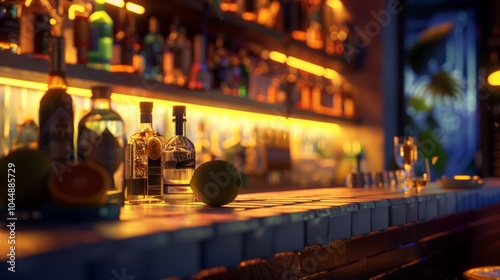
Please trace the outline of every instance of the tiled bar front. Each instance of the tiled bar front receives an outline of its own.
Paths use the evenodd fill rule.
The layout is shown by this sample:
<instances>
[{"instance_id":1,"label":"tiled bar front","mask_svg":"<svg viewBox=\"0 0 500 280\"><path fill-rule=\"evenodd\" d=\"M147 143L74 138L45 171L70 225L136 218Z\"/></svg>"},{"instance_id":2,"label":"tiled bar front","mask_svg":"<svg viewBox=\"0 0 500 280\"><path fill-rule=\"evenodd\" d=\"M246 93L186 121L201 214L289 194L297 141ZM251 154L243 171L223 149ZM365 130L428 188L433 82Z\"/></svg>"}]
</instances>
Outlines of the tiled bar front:
<instances>
[{"instance_id":1,"label":"tiled bar front","mask_svg":"<svg viewBox=\"0 0 500 280\"><path fill-rule=\"evenodd\" d=\"M421 239L425 243L430 236L450 232L466 223L474 223L476 218L468 214L500 206L500 187L492 184L481 189L461 190L446 190L436 185L418 194L406 194L385 189L326 188L247 194L240 194L233 203L220 208L211 208L196 202L178 205L126 205L122 210L120 221L104 221L88 224L24 224L20 220L16 225L16 273L7 272L7 255L2 253L1 279L119 279L124 276L133 276L137 279L159 279L171 277L216 279L220 276L237 279L258 273L258 279L292 279L287 277L302 277L314 279L341 278L357 271L366 271L366 267L376 267L375 271L381 273L392 268L385 260L411 261L423 254L420 250L406 245ZM8 232L2 226L2 236L8 236Z\"/></svg>"}]
</instances>

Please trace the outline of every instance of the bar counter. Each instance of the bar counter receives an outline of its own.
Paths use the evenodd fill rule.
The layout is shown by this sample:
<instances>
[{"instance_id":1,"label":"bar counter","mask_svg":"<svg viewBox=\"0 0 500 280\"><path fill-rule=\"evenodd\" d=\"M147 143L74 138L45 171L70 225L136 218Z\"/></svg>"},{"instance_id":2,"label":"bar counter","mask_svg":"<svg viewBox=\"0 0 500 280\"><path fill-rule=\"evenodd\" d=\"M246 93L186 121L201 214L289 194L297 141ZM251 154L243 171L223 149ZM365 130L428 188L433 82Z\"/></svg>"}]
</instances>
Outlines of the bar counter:
<instances>
[{"instance_id":1,"label":"bar counter","mask_svg":"<svg viewBox=\"0 0 500 280\"><path fill-rule=\"evenodd\" d=\"M125 205L122 209L118 221L100 221L81 223L36 223L16 221L15 236L15 273L8 271L8 244L9 228L1 226L1 279L158 279L169 278L190 279L345 279L417 277L413 270L425 273L429 266L435 265L433 273L457 273L485 259L500 260L498 255L500 244L493 244L500 231L494 225L500 223L500 181L486 180L486 186L478 189L446 189L435 183L418 193L408 194L387 189L323 188L240 194L235 201L222 207L209 207L197 202L178 204ZM456 261L454 271L443 271L443 259L452 256Z\"/></svg>"}]
</instances>

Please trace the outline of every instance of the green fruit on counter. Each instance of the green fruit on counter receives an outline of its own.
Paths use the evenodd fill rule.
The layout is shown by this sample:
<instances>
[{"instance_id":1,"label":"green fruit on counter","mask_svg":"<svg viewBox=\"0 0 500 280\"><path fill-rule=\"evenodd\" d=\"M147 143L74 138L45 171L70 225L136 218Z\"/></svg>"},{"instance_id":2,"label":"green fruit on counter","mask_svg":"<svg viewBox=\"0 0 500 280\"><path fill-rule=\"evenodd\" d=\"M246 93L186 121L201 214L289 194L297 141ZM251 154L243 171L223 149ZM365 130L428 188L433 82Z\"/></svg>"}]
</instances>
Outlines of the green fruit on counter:
<instances>
[{"instance_id":1,"label":"green fruit on counter","mask_svg":"<svg viewBox=\"0 0 500 280\"><path fill-rule=\"evenodd\" d=\"M11 152L4 157L0 159L0 206L7 206L11 201L15 206L15 208L29 208L41 206L50 200L50 196L48 188L48 179L52 170L52 160L42 151L26 148L21 148Z\"/></svg>"},{"instance_id":2,"label":"green fruit on counter","mask_svg":"<svg viewBox=\"0 0 500 280\"><path fill-rule=\"evenodd\" d=\"M241 188L241 177L239 172L235 166L231 163L223 160L213 160L201 164L194 172L190 184L193 193L198 200L210 206L221 206L232 202L237 196Z\"/></svg>"}]
</instances>

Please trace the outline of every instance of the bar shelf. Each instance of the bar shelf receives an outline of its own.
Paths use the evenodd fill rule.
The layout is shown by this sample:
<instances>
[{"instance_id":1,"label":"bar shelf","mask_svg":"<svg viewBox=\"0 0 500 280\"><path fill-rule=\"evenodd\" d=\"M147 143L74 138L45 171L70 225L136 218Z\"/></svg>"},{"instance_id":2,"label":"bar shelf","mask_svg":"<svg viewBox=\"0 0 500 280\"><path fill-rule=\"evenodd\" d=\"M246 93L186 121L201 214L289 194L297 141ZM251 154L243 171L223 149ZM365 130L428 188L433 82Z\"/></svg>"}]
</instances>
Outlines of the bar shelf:
<instances>
[{"instance_id":1,"label":"bar shelf","mask_svg":"<svg viewBox=\"0 0 500 280\"><path fill-rule=\"evenodd\" d=\"M138 75L133 74L108 72L89 68L84 65L68 64L67 69L68 82L71 87L89 89L92 84L106 84L113 87L113 92L117 92L138 97L150 98L205 106L278 116L288 117L319 122L343 124L359 124L359 120L319 114L314 112L292 108L287 109L285 104L270 104L223 94L219 89L203 90L194 90L147 80ZM6 52L0 52L0 77L32 82L47 83L48 62L43 59L27 56L18 55Z\"/></svg>"}]
</instances>

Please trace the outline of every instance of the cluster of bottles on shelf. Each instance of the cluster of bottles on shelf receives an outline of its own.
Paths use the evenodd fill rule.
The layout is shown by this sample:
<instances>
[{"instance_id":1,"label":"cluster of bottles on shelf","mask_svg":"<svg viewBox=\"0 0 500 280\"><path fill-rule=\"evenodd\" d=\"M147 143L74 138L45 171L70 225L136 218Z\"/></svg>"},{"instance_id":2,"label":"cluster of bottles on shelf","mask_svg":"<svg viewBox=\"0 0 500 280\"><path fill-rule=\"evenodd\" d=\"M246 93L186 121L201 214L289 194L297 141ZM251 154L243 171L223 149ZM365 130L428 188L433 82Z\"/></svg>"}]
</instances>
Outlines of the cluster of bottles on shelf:
<instances>
[{"instance_id":1,"label":"cluster of bottles on shelf","mask_svg":"<svg viewBox=\"0 0 500 280\"><path fill-rule=\"evenodd\" d=\"M85 64L90 67L108 71L135 73L160 83L172 84L193 89L219 89L226 94L273 104L285 104L305 110L311 110L318 113L348 118L354 117L354 105L351 85L340 78L333 80L311 74L271 60L267 51L249 49L248 45L231 42L221 33L212 41L202 34L190 36L178 17L174 18L170 26L170 32L164 37L160 32L158 19L151 17L149 21L149 31L140 43L136 28L135 15L123 8L118 11L118 18L114 19L107 13L102 0L95 1L93 9L73 10L72 21L65 17L60 28L51 25L52 15L44 0L31 0L19 6L0 1L0 49L40 57L48 58L48 40L51 35L62 36L66 39L65 62ZM59 35L53 29L62 29Z\"/></svg>"},{"instance_id":2,"label":"cluster of bottles on shelf","mask_svg":"<svg viewBox=\"0 0 500 280\"><path fill-rule=\"evenodd\" d=\"M350 17L349 13L340 0L255 0L223 0L219 5L220 9L226 12L231 12L240 15L244 20L253 21L268 27L287 33L294 39L298 41L303 41L310 48L323 50L326 54L334 56L347 56L351 59L354 59L353 54L348 45L353 43L353 32L351 32L352 21Z\"/></svg>"}]
</instances>

